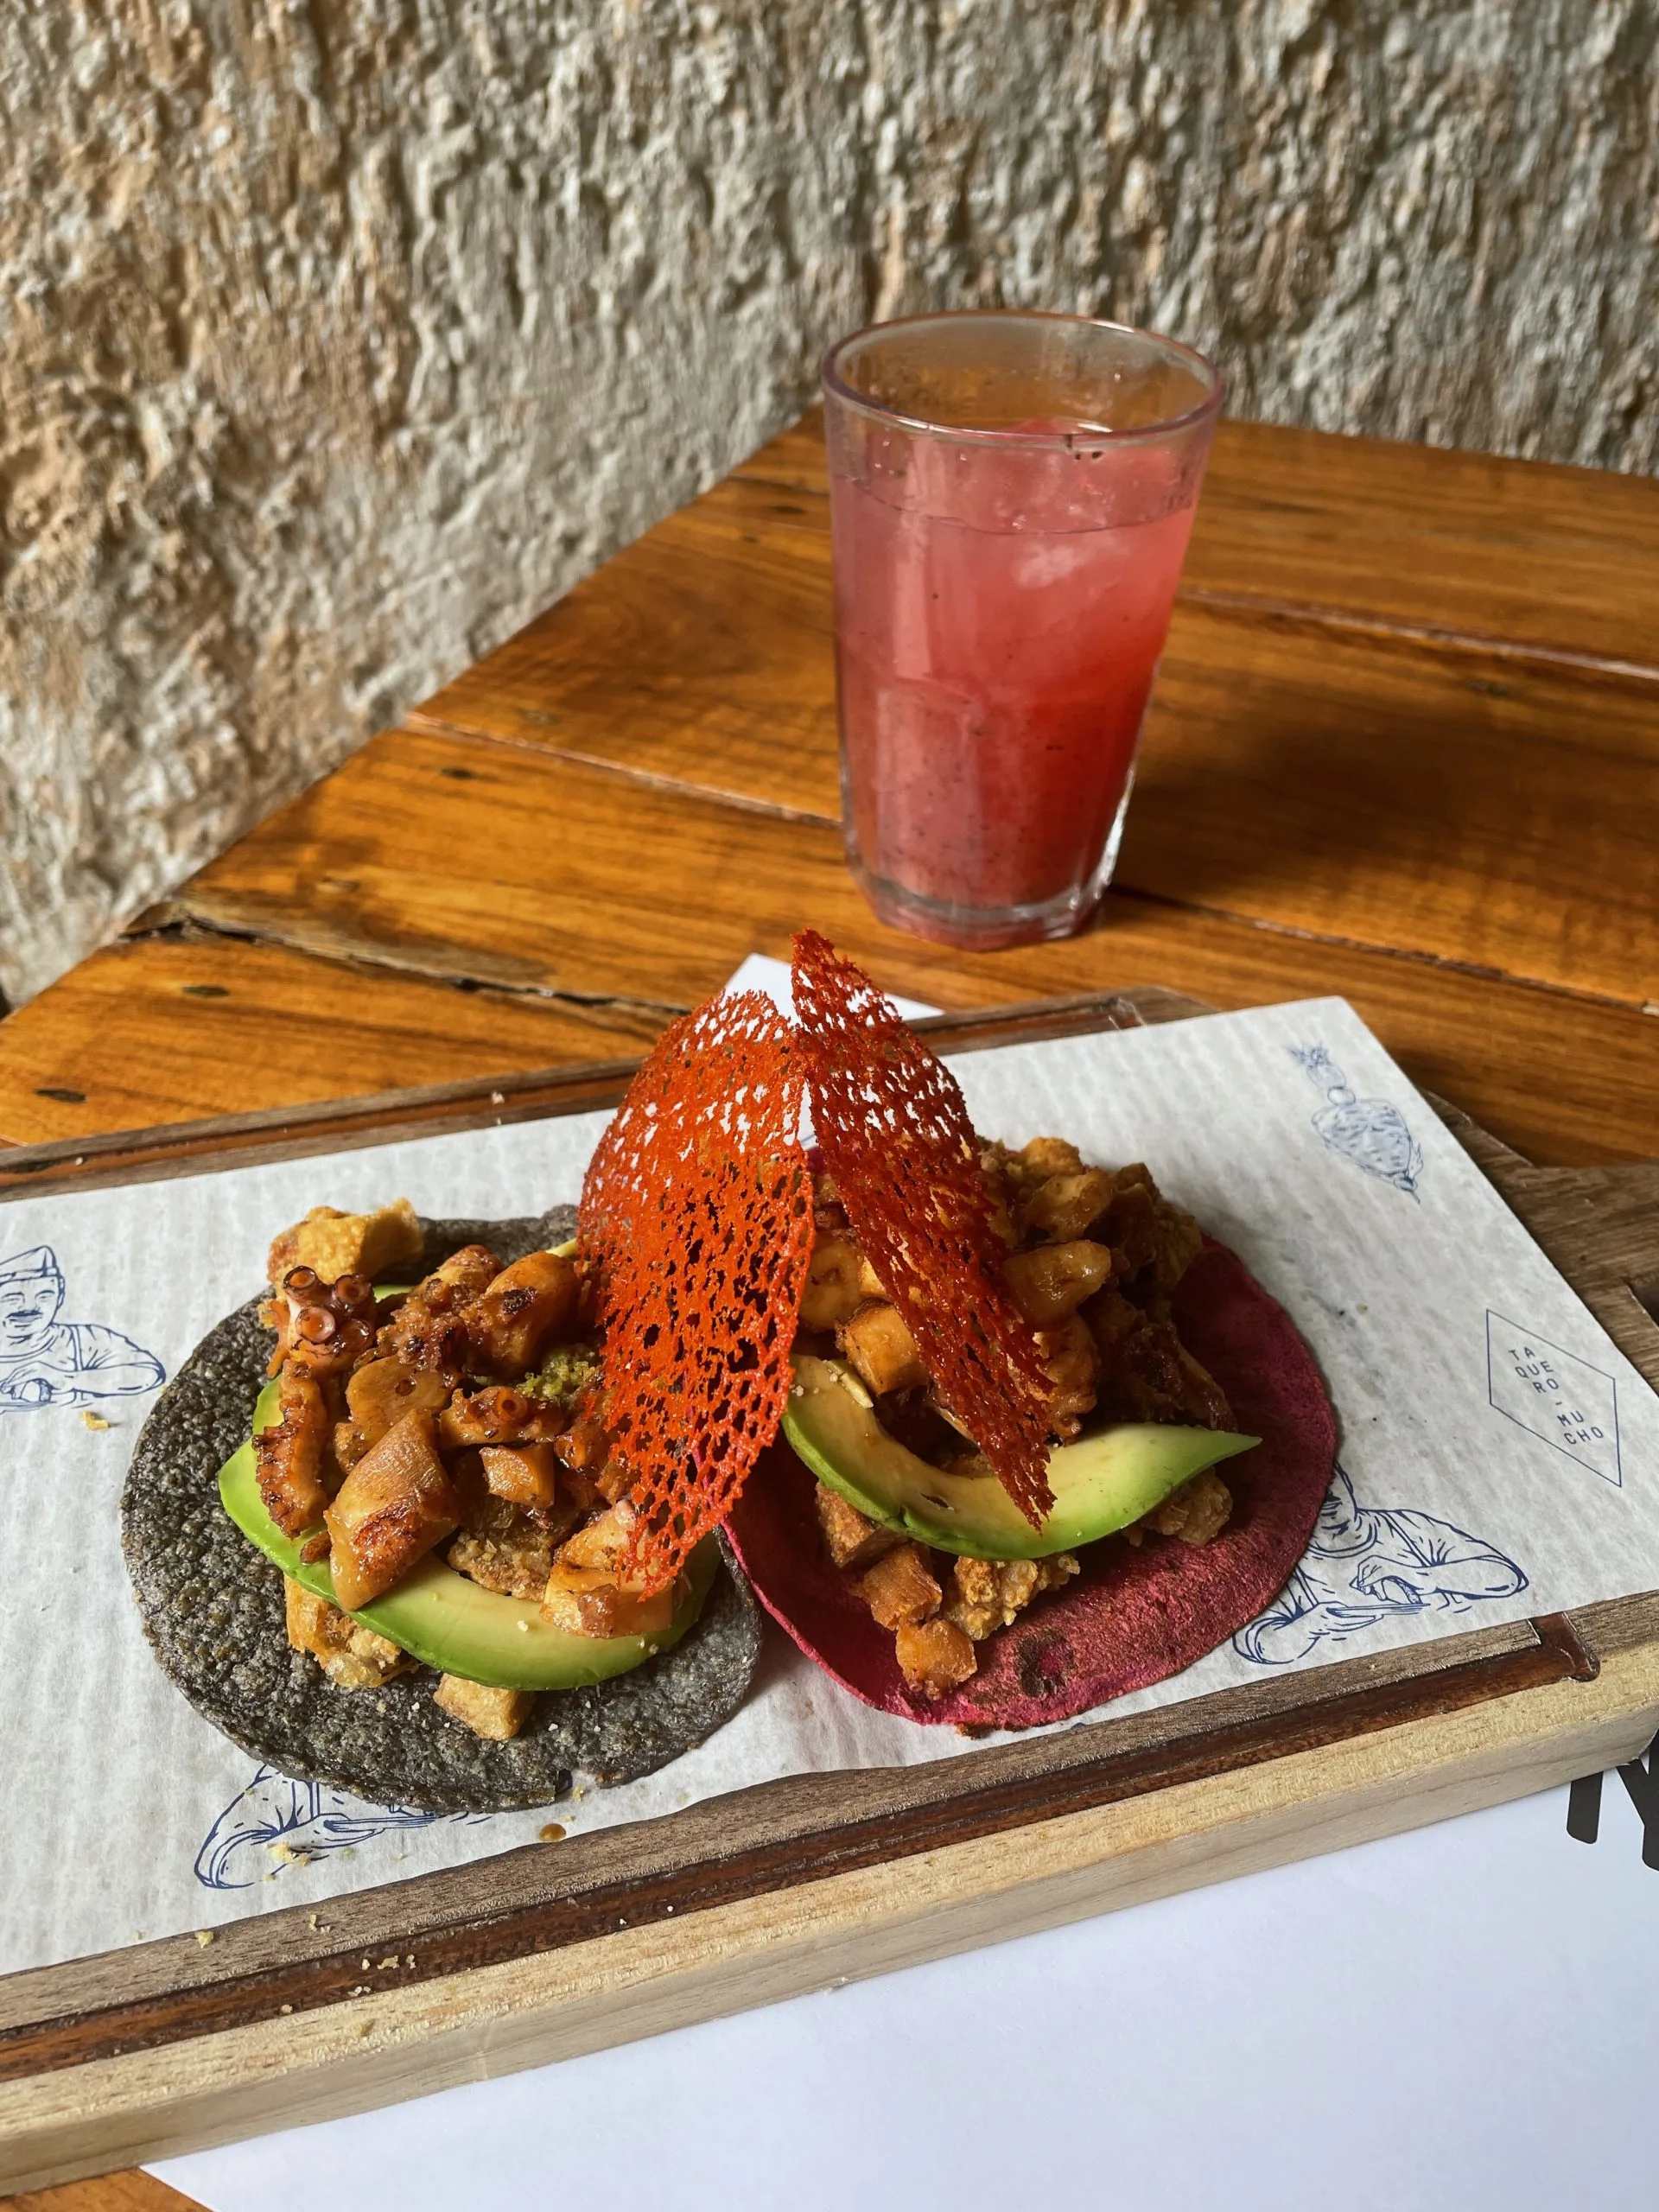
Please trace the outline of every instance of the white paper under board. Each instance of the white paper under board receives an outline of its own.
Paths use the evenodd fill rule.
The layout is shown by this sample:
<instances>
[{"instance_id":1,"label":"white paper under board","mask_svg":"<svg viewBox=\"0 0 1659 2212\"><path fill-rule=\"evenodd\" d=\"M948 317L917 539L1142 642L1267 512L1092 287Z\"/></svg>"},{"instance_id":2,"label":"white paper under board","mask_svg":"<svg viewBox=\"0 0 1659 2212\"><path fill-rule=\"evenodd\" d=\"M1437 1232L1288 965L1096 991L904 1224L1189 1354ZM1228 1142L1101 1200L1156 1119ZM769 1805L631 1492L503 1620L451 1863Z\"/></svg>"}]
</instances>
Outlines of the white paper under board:
<instances>
[{"instance_id":1,"label":"white paper under board","mask_svg":"<svg viewBox=\"0 0 1659 2212\"><path fill-rule=\"evenodd\" d=\"M1611 1782L1593 1850L1567 1836L1564 1790L852 1986L352 2118L167 2162L154 2171L213 2212L289 2212L324 2173L352 2212L440 2212L518 2204L543 2187L549 2143L559 2146L559 2203L620 2212L1651 2212L1655 2199L1650 2104L1659 2053L1659 1875L1642 1865L1642 1831L1624 1789ZM916 2082L917 2053L966 2042L971 2055Z\"/></svg>"},{"instance_id":2,"label":"white paper under board","mask_svg":"<svg viewBox=\"0 0 1659 2212\"><path fill-rule=\"evenodd\" d=\"M1341 1474L1304 1566L1262 1619L1176 1680L1120 1702L1126 1711L1418 1639L1659 1586L1659 1404L1350 1007L1325 1001L963 1055L954 1062L979 1128L1017 1143L1039 1132L1069 1135L1093 1159L1140 1159L1282 1300L1317 1351L1342 1419ZM478 1131L101 1192L20 1198L0 1211L0 1737L9 1758L0 1827L8 1866L0 1965L11 1969L324 1897L483 1855L533 1839L547 1814L439 1819L359 1805L334 1791L268 1776L199 1718L159 1674L141 1634L118 1552L118 1499L157 1366L171 1375L210 1325L257 1289L270 1235L315 1203L365 1206L404 1193L428 1214L518 1215L574 1198L601 1116ZM727 1727L655 1777L558 1808L567 1830L639 1817L788 1771L974 1755L963 1738L868 1711L774 1638L751 1700ZM21 1254L32 1308L8 1325L7 1266Z\"/></svg>"}]
</instances>

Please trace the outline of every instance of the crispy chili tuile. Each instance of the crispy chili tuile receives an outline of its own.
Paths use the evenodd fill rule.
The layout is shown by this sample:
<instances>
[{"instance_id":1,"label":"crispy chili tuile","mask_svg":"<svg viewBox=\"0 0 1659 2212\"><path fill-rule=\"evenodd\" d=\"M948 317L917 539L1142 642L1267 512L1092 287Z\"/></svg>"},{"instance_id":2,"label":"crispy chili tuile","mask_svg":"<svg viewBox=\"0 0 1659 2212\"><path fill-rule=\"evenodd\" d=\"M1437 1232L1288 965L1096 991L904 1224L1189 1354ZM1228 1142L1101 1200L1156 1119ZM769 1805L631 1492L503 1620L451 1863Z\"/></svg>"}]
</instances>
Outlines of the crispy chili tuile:
<instances>
[{"instance_id":1,"label":"crispy chili tuile","mask_svg":"<svg viewBox=\"0 0 1659 2212\"><path fill-rule=\"evenodd\" d=\"M983 1452L1020 1510L1036 1525L1054 1502L1046 1476L1051 1384L1037 1337L1013 1300L1002 1273L1007 1252L995 1227L995 1200L980 1164L980 1148L958 1084L861 969L810 930L794 938L794 1003L812 1086L815 1135L859 1243L902 1319L943 1404Z\"/></svg>"},{"instance_id":2,"label":"crispy chili tuile","mask_svg":"<svg viewBox=\"0 0 1659 2212\"><path fill-rule=\"evenodd\" d=\"M598 1274L598 1316L605 1343L604 1426L612 1443L607 1470L625 1475L636 1515L626 1570L651 1592L667 1588L695 1547L728 1512L759 1453L775 1434L791 1382L790 1353L813 1234L811 1181L798 1135L804 1085L788 1024L768 999L751 994L716 998L673 1024L641 1068L595 1153L584 1183L580 1218L582 1255Z\"/></svg>"}]
</instances>

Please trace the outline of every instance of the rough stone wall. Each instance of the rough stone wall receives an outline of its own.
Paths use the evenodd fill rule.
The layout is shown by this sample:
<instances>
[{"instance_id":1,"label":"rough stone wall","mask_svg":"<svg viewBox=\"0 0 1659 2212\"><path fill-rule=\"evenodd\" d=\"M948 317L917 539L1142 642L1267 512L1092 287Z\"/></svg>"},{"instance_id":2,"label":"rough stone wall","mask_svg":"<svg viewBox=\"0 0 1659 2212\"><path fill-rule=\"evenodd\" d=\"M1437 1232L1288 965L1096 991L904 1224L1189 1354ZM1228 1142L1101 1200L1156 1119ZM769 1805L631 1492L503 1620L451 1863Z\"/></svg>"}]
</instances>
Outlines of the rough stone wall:
<instances>
[{"instance_id":1,"label":"rough stone wall","mask_svg":"<svg viewBox=\"0 0 1659 2212\"><path fill-rule=\"evenodd\" d=\"M1066 305L1158 324L1218 354L1242 413L1647 471L1659 464L1659 0L10 0L0 15L0 986L16 1001L779 426L809 396L821 346L861 320L932 302Z\"/></svg>"}]
</instances>

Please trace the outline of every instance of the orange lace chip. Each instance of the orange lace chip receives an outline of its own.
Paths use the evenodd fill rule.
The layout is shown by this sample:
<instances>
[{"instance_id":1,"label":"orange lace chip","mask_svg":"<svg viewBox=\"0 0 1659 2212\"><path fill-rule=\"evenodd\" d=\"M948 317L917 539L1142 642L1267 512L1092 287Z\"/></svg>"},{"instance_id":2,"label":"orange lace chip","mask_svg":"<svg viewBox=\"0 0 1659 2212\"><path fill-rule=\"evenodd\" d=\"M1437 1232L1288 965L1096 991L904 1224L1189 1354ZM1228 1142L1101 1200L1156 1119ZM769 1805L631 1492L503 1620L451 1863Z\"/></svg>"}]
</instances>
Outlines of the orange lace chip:
<instances>
[{"instance_id":1,"label":"orange lace chip","mask_svg":"<svg viewBox=\"0 0 1659 2212\"><path fill-rule=\"evenodd\" d=\"M671 1026L640 1069L590 1161L582 1195L578 1229L583 1254L596 1264L606 1386L605 1421L613 1455L630 1475L637 1520L624 1573L655 1591L671 1583L695 1547L727 1514L760 1452L776 1435L791 1383L790 1352L813 1237L812 1185L799 1137L804 1083L787 1020L761 994L716 997Z\"/></svg>"},{"instance_id":2,"label":"orange lace chip","mask_svg":"<svg viewBox=\"0 0 1659 2212\"><path fill-rule=\"evenodd\" d=\"M1001 1271L1007 1249L994 1227L994 1200L980 1164L980 1147L957 1083L862 971L813 931L794 938L794 997L798 1027L807 1054L816 1138L860 1245L908 1326L941 1401L974 1440L1020 1509L1037 1524L1055 1502L1046 1478L1051 1384L1036 1338L1007 1292Z\"/></svg>"}]
</instances>

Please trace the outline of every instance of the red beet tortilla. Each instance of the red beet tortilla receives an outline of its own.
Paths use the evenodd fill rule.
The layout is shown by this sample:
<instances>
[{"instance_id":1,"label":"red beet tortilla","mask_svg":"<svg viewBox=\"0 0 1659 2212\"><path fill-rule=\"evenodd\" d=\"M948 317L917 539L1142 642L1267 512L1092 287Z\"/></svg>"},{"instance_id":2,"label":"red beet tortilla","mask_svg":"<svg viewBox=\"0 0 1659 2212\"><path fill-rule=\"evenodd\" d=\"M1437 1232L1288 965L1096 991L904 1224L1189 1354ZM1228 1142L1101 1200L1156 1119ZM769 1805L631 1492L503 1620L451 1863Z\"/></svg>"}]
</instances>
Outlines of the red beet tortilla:
<instances>
[{"instance_id":1,"label":"red beet tortilla","mask_svg":"<svg viewBox=\"0 0 1659 2212\"><path fill-rule=\"evenodd\" d=\"M919 1722L1020 1729L1062 1720L1182 1671L1260 1613L1284 1586L1307 1544L1332 1475L1337 1440L1334 1414L1313 1356L1287 1315L1229 1249L1207 1239L1173 1301L1182 1340L1226 1390L1237 1429L1262 1438L1260 1446L1221 1466L1236 1501L1227 1529L1205 1548L1150 1536L1140 1549L1109 1539L1084 1551L1082 1574L979 1647L980 1671L952 1694L931 1702L907 1688L897 1662L892 1633L880 1629L823 1552L814 1510L815 1479L781 1439L757 1463L728 1525L739 1560L761 1602L808 1656L862 1701Z\"/></svg>"}]
</instances>

